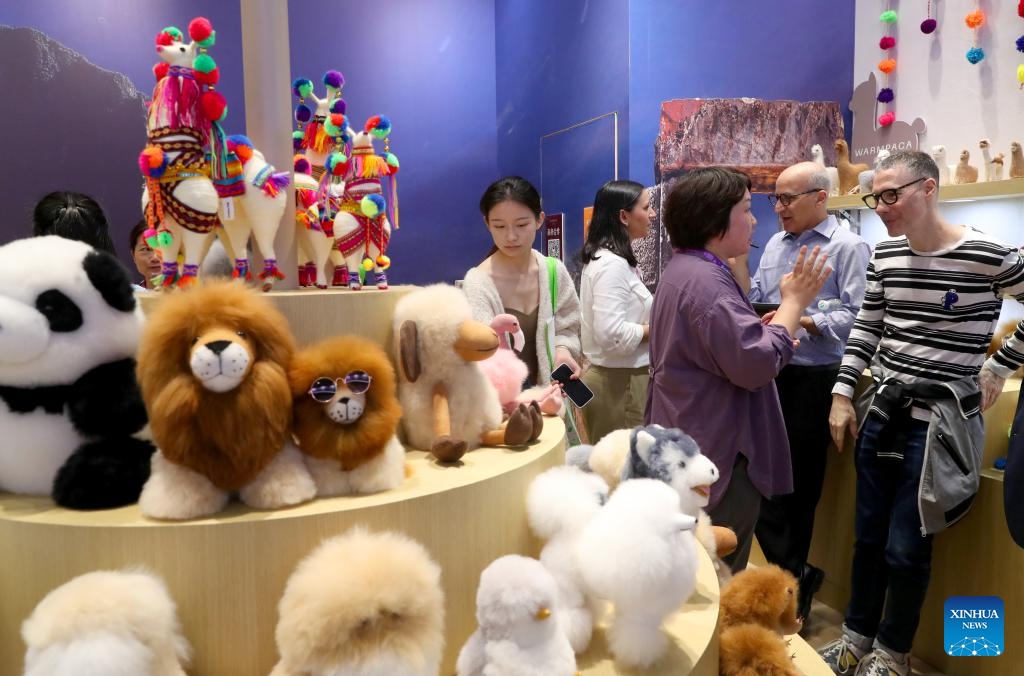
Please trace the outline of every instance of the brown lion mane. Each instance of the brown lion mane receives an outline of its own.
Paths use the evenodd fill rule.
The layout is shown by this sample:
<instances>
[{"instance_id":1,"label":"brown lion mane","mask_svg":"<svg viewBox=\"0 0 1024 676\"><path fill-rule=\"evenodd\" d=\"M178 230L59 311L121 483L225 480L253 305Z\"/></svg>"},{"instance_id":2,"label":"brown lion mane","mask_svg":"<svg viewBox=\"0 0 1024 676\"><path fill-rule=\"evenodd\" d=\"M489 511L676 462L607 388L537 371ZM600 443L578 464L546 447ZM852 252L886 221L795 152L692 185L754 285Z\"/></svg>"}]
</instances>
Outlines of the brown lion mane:
<instances>
[{"instance_id":1,"label":"brown lion mane","mask_svg":"<svg viewBox=\"0 0 1024 676\"><path fill-rule=\"evenodd\" d=\"M140 343L137 374L155 442L167 460L200 473L222 490L235 491L250 483L282 449L291 428L291 404L286 371L296 348L285 318L266 297L238 282L204 282L187 290L167 292L150 311ZM189 365L190 350L199 335L218 328L244 332L246 339L238 341L253 351L249 373L238 387L222 394L207 390L194 376Z\"/></svg>"},{"instance_id":2,"label":"brown lion mane","mask_svg":"<svg viewBox=\"0 0 1024 676\"><path fill-rule=\"evenodd\" d=\"M380 454L386 444L394 435L402 410L397 398L395 371L384 350L374 342L355 336L340 336L320 342L299 351L292 361L288 376L293 398L294 422L293 431L301 450L312 457L337 460L344 471L350 471ZM329 419L324 405L313 400L308 393L312 382L319 377L341 378L354 369L365 371L373 378L366 395L365 410L358 420L348 425L341 425Z\"/></svg>"}]
</instances>

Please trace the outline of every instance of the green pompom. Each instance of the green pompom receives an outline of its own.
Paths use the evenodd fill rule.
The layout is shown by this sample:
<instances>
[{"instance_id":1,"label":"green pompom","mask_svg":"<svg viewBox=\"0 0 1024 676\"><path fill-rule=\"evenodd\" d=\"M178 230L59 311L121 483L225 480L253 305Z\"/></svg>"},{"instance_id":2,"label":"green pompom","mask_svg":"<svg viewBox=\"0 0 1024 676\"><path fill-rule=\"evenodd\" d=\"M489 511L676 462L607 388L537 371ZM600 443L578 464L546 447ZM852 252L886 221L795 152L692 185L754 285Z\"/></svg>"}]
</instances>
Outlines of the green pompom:
<instances>
[{"instance_id":1,"label":"green pompom","mask_svg":"<svg viewBox=\"0 0 1024 676\"><path fill-rule=\"evenodd\" d=\"M895 23L898 18L897 13L893 10L887 10L880 15L880 21L884 23Z\"/></svg>"},{"instance_id":2,"label":"green pompom","mask_svg":"<svg viewBox=\"0 0 1024 676\"><path fill-rule=\"evenodd\" d=\"M172 244L173 240L172 236L170 232L166 230L163 230L158 233L157 240L157 246L163 248L168 247Z\"/></svg>"},{"instance_id":3,"label":"green pompom","mask_svg":"<svg viewBox=\"0 0 1024 676\"><path fill-rule=\"evenodd\" d=\"M216 66L214 59L207 54L201 54L196 57L193 63L193 69L203 73L208 73L214 70Z\"/></svg>"},{"instance_id":4,"label":"green pompom","mask_svg":"<svg viewBox=\"0 0 1024 676\"><path fill-rule=\"evenodd\" d=\"M299 97L306 98L310 96L313 92L313 83L307 80L298 86Z\"/></svg>"},{"instance_id":5,"label":"green pompom","mask_svg":"<svg viewBox=\"0 0 1024 676\"><path fill-rule=\"evenodd\" d=\"M174 26L166 26L160 33L166 33L172 36L175 41L182 42L183 34L181 30Z\"/></svg>"},{"instance_id":6,"label":"green pompom","mask_svg":"<svg viewBox=\"0 0 1024 676\"><path fill-rule=\"evenodd\" d=\"M292 139L295 140L303 140L305 135L303 131L299 130L292 132Z\"/></svg>"},{"instance_id":7,"label":"green pompom","mask_svg":"<svg viewBox=\"0 0 1024 676\"><path fill-rule=\"evenodd\" d=\"M400 166L398 158L392 153L388 152L385 156L385 160L389 166L397 168Z\"/></svg>"},{"instance_id":8,"label":"green pompom","mask_svg":"<svg viewBox=\"0 0 1024 676\"><path fill-rule=\"evenodd\" d=\"M212 30L210 36L204 40L198 41L197 43L200 47L207 48L212 47L215 42L216 32Z\"/></svg>"}]
</instances>

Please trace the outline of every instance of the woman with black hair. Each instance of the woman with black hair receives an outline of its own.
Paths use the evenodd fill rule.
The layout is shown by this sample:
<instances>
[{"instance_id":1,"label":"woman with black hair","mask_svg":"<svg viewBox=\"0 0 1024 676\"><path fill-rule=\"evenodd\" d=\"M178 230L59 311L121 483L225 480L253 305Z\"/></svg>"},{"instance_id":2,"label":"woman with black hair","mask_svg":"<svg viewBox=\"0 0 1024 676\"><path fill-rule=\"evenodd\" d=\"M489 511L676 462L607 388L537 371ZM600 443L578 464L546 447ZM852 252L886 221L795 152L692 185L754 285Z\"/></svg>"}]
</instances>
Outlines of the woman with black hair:
<instances>
[{"instance_id":1,"label":"woman with black hair","mask_svg":"<svg viewBox=\"0 0 1024 676\"><path fill-rule=\"evenodd\" d=\"M595 194L593 212L582 254L584 265L581 280L581 335L583 352L591 364L586 375L587 385L596 393L590 404L582 409L589 440L594 443L613 430L642 425L649 379L648 336L652 296L638 274L631 242L649 234L652 213L650 192L638 183L626 179L606 182Z\"/></svg>"},{"instance_id":2,"label":"woman with black hair","mask_svg":"<svg viewBox=\"0 0 1024 676\"><path fill-rule=\"evenodd\" d=\"M91 197L81 193L66 191L56 191L48 194L37 203L33 212L33 234L37 236L54 235L85 242L94 248L116 256L115 248L109 232L107 218L101 206Z\"/></svg>"}]
</instances>

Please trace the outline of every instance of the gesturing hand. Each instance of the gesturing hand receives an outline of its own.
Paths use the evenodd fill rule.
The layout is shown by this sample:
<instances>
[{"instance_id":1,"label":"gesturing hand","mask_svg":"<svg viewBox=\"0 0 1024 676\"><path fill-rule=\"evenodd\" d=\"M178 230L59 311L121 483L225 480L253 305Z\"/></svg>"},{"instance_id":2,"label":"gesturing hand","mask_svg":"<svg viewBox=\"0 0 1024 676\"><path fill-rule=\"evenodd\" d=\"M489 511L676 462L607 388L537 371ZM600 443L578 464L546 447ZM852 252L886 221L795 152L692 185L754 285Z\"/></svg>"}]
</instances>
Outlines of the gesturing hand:
<instances>
[{"instance_id":1,"label":"gesturing hand","mask_svg":"<svg viewBox=\"0 0 1024 676\"><path fill-rule=\"evenodd\" d=\"M806 246L802 246L799 252L792 272L785 274L780 281L780 293L783 299L791 298L797 301L800 307L806 307L819 293L832 268L826 265L828 256L822 253L819 246L815 246L808 257Z\"/></svg>"}]
</instances>

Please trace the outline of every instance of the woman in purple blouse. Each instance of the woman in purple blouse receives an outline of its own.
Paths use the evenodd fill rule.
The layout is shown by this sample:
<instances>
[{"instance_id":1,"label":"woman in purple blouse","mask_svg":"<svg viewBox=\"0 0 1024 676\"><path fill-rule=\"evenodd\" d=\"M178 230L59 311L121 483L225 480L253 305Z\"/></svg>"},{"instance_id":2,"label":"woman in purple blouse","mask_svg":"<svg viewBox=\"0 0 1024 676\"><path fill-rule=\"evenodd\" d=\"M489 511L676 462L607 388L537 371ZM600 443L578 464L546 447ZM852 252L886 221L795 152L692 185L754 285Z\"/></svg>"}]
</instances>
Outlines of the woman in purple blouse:
<instances>
[{"instance_id":1,"label":"woman in purple blouse","mask_svg":"<svg viewBox=\"0 0 1024 676\"><path fill-rule=\"evenodd\" d=\"M732 169L712 167L690 171L675 184L665 202L663 222L676 253L663 271L653 302L650 327L650 380L645 422L678 428L692 436L720 471L720 480L713 485L708 511L713 521L736 531L739 547L727 560L734 572L745 568L762 497L792 492L792 474L787 436L773 379L792 357L802 310L814 299L830 271L817 247L808 255L805 246L800 252L793 270L780 281L782 301L778 309L760 318L731 274L729 260L748 254L755 220L751 210L750 180L746 175Z\"/></svg>"}]
</instances>

